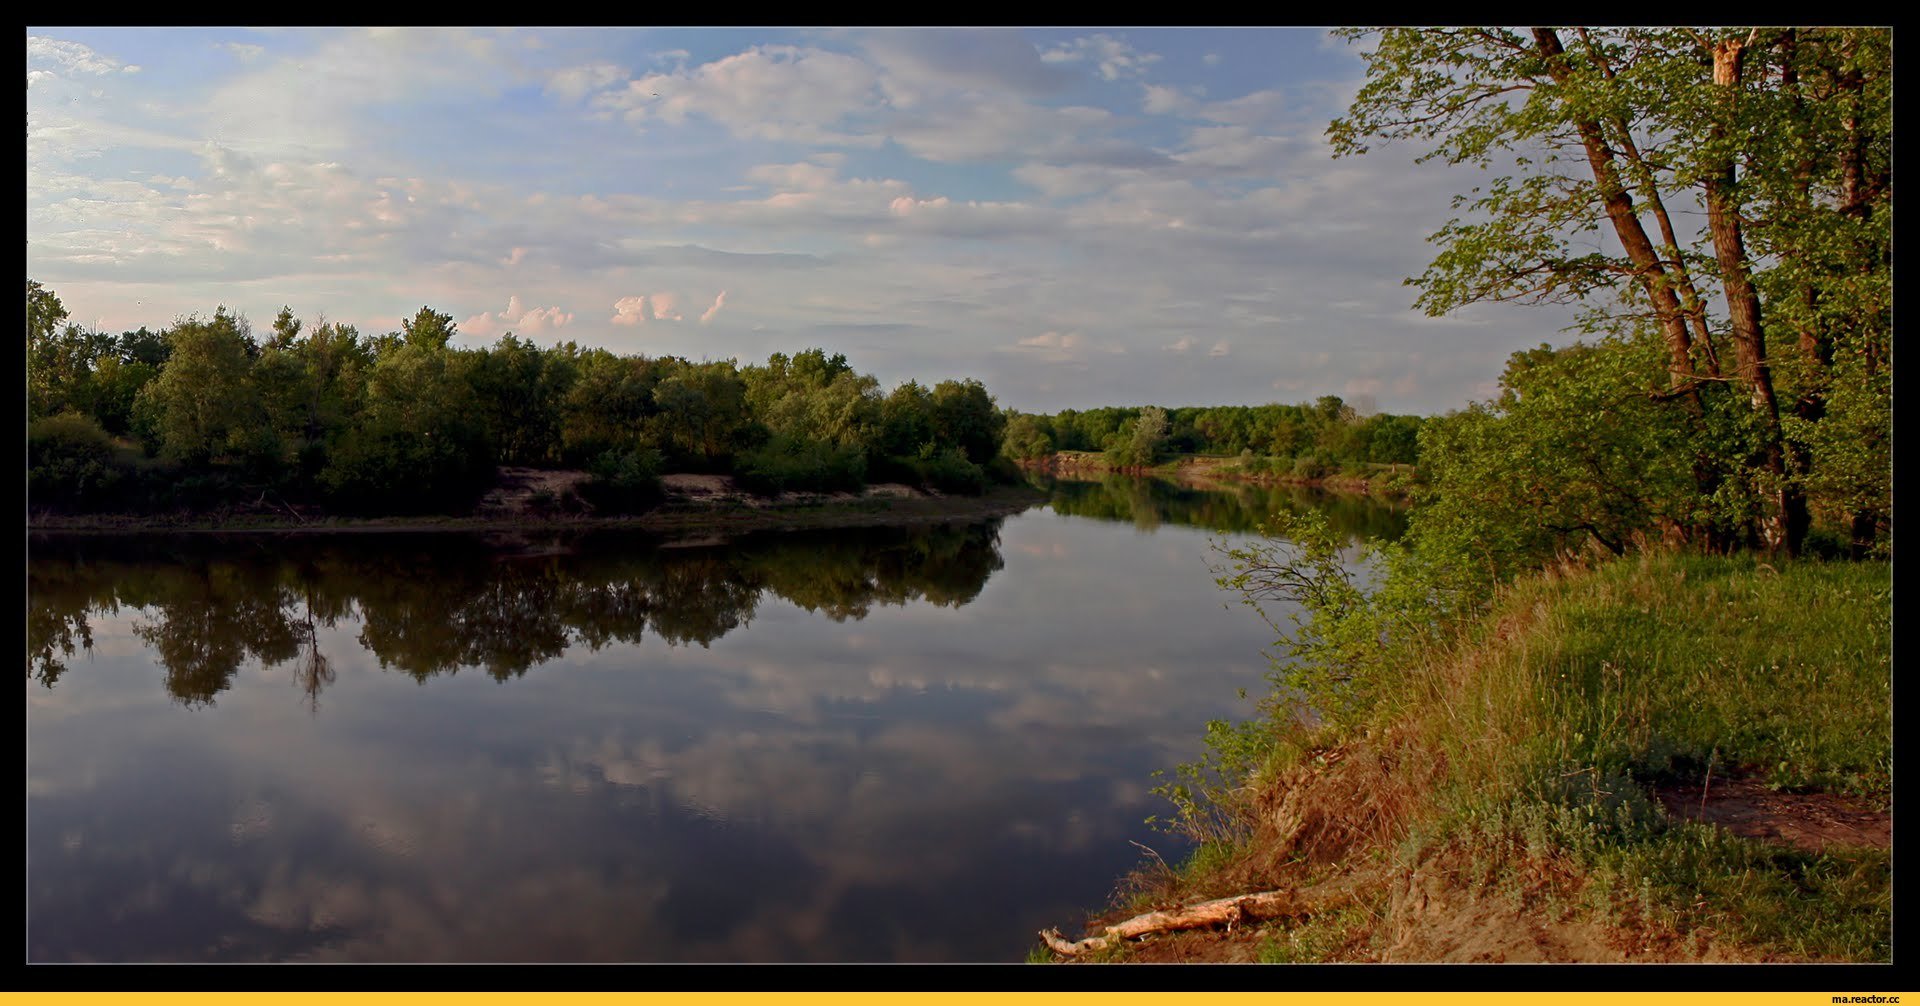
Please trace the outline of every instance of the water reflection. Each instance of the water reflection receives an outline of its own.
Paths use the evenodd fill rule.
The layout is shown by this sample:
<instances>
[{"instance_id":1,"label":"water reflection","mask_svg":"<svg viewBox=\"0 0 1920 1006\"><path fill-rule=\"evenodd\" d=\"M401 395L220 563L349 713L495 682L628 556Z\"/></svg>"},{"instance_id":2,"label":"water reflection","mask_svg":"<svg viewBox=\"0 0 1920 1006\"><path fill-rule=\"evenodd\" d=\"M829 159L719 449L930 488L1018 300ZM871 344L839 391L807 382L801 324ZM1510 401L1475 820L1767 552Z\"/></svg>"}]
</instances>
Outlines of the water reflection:
<instances>
[{"instance_id":1,"label":"water reflection","mask_svg":"<svg viewBox=\"0 0 1920 1006\"><path fill-rule=\"evenodd\" d=\"M752 536L732 544L663 549L650 539L603 533L492 544L458 535L384 535L376 542L349 537L280 537L270 541L210 538L44 539L36 541L28 573L28 675L52 688L76 650L91 648L89 615L139 609L135 630L165 671L167 693L187 706L211 705L247 661L273 666L298 659L297 678L313 709L334 675L316 630L351 616L361 625L357 640L381 665L421 680L472 666L504 681L562 656L576 642L594 651L613 642L638 643L649 632L670 645L707 645L750 622L764 594L775 596L836 621L865 618L874 606L921 600L946 607L966 604L1002 564L998 519L975 524Z\"/></svg>"},{"instance_id":2,"label":"water reflection","mask_svg":"<svg viewBox=\"0 0 1920 1006\"><path fill-rule=\"evenodd\" d=\"M1032 483L1049 493L1048 505L1055 513L1128 523L1148 533L1166 523L1229 533L1252 533L1275 512L1301 513L1312 510L1325 515L1331 528L1353 543L1374 538L1396 541L1406 530L1405 504L1371 497L1329 492L1301 485L1260 485L1238 482L1222 482L1200 485L1163 479L1111 474L1094 481L1035 476Z\"/></svg>"},{"instance_id":3,"label":"water reflection","mask_svg":"<svg viewBox=\"0 0 1920 1006\"><path fill-rule=\"evenodd\" d=\"M1149 793L1153 772L1196 757L1205 721L1249 712L1236 690L1261 685L1268 629L1217 594L1207 568L1209 529L1167 523L1157 534L1037 508L1003 521L951 527L778 535L678 549L633 536L478 538L444 535L32 538L28 565L28 958L33 961L1019 961L1039 927L1075 923L1140 856L1135 840L1176 862L1186 849L1142 823L1166 807Z\"/></svg>"}]
</instances>

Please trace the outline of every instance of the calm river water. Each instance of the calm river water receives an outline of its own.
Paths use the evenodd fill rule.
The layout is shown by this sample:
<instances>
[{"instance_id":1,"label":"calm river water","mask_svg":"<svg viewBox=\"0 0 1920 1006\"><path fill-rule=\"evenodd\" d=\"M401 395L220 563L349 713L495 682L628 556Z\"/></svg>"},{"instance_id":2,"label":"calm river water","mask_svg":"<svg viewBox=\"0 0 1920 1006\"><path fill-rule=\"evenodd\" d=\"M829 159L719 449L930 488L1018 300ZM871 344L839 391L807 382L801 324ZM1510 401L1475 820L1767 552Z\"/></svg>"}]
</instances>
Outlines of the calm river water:
<instances>
[{"instance_id":1,"label":"calm river water","mask_svg":"<svg viewBox=\"0 0 1920 1006\"><path fill-rule=\"evenodd\" d=\"M28 568L28 957L30 961L1020 961L1043 926L1076 927L1151 846L1170 861L1187 850L1143 821L1166 810L1151 773L1197 756L1206 720L1249 713L1237 689L1260 690L1269 630L1212 585L1210 538L1239 537L1274 507L1321 507L1348 533L1397 536L1403 517L1380 503L1275 490L1204 491L1117 478L1046 484L1051 500L1013 517L969 525L752 536L721 544L672 546L638 536L275 535L31 538Z\"/></svg>"}]
</instances>

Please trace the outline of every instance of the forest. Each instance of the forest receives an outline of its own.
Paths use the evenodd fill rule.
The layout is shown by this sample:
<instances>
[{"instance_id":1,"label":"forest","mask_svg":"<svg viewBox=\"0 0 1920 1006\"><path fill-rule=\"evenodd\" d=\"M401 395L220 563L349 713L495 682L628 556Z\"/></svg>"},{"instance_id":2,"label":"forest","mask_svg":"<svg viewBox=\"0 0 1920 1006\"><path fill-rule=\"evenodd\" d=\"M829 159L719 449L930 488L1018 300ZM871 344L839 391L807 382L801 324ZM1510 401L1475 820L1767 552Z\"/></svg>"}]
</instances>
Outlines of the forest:
<instances>
[{"instance_id":1,"label":"forest","mask_svg":"<svg viewBox=\"0 0 1920 1006\"><path fill-rule=\"evenodd\" d=\"M642 511L660 501L662 473L723 472L752 492L856 490L871 482L902 482L950 493L976 494L1016 473L999 455L1005 418L979 380L944 380L930 388L910 380L883 394L876 378L856 372L843 355L812 349L755 364L618 354L569 342L543 347L508 333L489 347L461 348L452 316L423 307L397 331L367 337L353 326L322 321L310 327L284 308L262 338L244 317L220 308L155 332L145 327L116 336L75 325L54 291L28 280L28 505L41 512L200 510L263 499L312 504L349 514L453 513L471 505L494 481L497 465L585 469L594 473L580 496L597 513Z\"/></svg>"}]
</instances>

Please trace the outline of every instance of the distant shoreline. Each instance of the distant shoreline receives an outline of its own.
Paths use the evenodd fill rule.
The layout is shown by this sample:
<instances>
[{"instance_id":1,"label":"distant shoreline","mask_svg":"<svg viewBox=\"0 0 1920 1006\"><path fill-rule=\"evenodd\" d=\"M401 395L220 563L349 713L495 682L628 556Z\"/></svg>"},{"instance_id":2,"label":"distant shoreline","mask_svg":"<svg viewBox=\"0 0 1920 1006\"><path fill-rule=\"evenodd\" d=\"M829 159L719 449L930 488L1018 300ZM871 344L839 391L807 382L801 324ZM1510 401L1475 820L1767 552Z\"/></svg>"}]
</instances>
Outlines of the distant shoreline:
<instances>
[{"instance_id":1,"label":"distant shoreline","mask_svg":"<svg viewBox=\"0 0 1920 1006\"><path fill-rule=\"evenodd\" d=\"M1092 452L1063 451L1043 457L1019 462L1026 470L1057 476L1093 473L1111 473L1147 477L1161 477L1203 482L1239 482L1248 484L1301 486L1333 492L1367 495L1405 501L1409 496L1404 488L1383 478L1378 480L1342 474L1313 478L1270 473L1254 474L1228 470L1238 460L1187 455L1160 465L1148 467L1118 467L1108 464L1100 454ZM1389 475L1414 472L1413 465L1397 465L1386 470Z\"/></svg>"},{"instance_id":2,"label":"distant shoreline","mask_svg":"<svg viewBox=\"0 0 1920 1006\"><path fill-rule=\"evenodd\" d=\"M360 518L294 515L262 509L210 513L29 515L28 534L265 533L338 534L458 532L631 530L676 535L720 535L768 531L916 525L1007 516L1044 502L1045 496L1026 486L1002 486L979 496L936 495L917 490L907 495L870 486L866 494L790 494L771 500L748 498L738 494L706 498L671 495L658 507L639 514L608 516L532 512L524 509L469 515L431 515Z\"/></svg>"}]
</instances>

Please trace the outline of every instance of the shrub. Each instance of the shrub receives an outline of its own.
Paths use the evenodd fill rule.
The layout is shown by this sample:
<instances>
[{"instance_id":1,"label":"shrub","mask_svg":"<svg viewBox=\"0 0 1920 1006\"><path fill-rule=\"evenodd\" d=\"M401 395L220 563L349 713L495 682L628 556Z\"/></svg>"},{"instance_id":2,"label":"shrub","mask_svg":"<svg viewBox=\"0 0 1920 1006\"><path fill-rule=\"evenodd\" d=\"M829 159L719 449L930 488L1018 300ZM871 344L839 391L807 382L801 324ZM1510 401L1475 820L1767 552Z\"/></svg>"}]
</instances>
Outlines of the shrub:
<instances>
[{"instance_id":1,"label":"shrub","mask_svg":"<svg viewBox=\"0 0 1920 1006\"><path fill-rule=\"evenodd\" d=\"M1294 459L1292 473L1296 478L1311 479L1320 479L1331 473L1334 466L1325 458L1317 454L1302 454Z\"/></svg>"},{"instance_id":2,"label":"shrub","mask_svg":"<svg viewBox=\"0 0 1920 1006\"><path fill-rule=\"evenodd\" d=\"M649 448L628 450L611 449L600 454L589 467L594 477L578 487L579 496L596 510L611 513L638 513L654 508L665 496L660 477L663 459L659 451Z\"/></svg>"},{"instance_id":3,"label":"shrub","mask_svg":"<svg viewBox=\"0 0 1920 1006\"><path fill-rule=\"evenodd\" d=\"M924 487L948 493L975 495L983 494L988 487L988 475L980 466L968 461L966 455L954 446L935 451L929 443L913 463L918 482Z\"/></svg>"},{"instance_id":4,"label":"shrub","mask_svg":"<svg viewBox=\"0 0 1920 1006\"><path fill-rule=\"evenodd\" d=\"M757 494L770 496L784 491L807 492L859 491L865 486L866 464L864 452L857 446L841 446L786 437L774 437L765 447L741 454L735 461L735 480L742 488Z\"/></svg>"},{"instance_id":5,"label":"shrub","mask_svg":"<svg viewBox=\"0 0 1920 1006\"><path fill-rule=\"evenodd\" d=\"M107 506L123 479L124 472L117 462L114 441L93 418L74 412L66 412L31 423L28 429L28 493L29 505L84 508Z\"/></svg>"}]
</instances>

